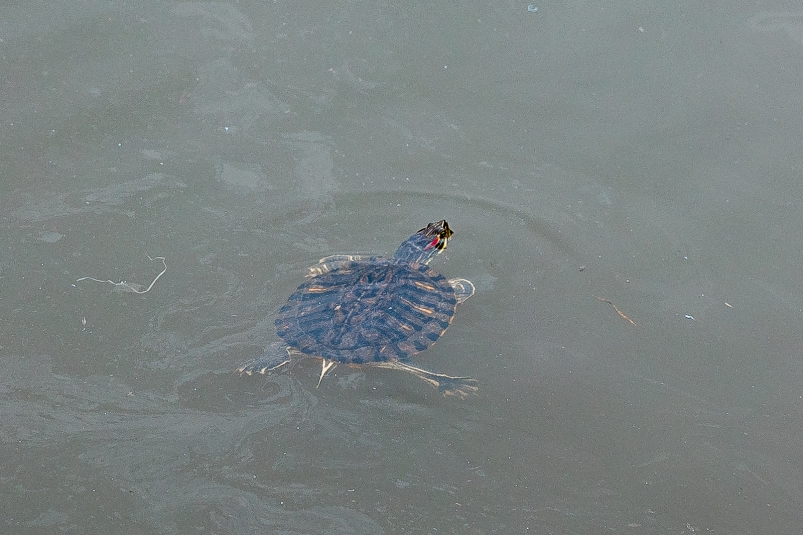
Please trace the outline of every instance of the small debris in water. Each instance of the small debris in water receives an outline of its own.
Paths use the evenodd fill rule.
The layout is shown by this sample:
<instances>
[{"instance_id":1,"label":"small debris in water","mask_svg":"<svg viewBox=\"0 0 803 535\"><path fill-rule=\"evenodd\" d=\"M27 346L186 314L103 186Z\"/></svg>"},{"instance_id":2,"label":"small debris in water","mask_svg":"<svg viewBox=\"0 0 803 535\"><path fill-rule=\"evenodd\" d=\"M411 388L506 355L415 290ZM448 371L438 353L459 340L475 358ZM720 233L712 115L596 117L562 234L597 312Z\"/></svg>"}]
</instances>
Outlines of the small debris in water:
<instances>
[{"instance_id":1,"label":"small debris in water","mask_svg":"<svg viewBox=\"0 0 803 535\"><path fill-rule=\"evenodd\" d=\"M614 303L607 299L597 296L596 296L598 300L602 301L612 306L619 316L626 320L635 327L636 323L622 312L620 310Z\"/></svg>"}]
</instances>

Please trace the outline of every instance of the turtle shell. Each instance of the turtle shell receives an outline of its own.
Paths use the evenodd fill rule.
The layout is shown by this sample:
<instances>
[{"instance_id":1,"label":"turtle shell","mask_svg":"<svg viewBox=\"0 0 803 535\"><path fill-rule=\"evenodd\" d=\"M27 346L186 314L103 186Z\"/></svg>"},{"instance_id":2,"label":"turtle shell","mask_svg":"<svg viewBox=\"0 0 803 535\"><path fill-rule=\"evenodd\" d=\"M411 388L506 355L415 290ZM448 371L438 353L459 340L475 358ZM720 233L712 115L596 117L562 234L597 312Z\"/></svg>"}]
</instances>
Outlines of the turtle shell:
<instances>
[{"instance_id":1,"label":"turtle shell","mask_svg":"<svg viewBox=\"0 0 803 535\"><path fill-rule=\"evenodd\" d=\"M308 355L343 363L357 364L390 361L405 361L412 355L425 350L437 341L449 326L454 316L457 303L454 290L447 279L425 264L417 263L397 263L384 258L373 258L363 261L347 262L300 285L281 310L275 322L278 335L291 346Z\"/></svg>"}]
</instances>

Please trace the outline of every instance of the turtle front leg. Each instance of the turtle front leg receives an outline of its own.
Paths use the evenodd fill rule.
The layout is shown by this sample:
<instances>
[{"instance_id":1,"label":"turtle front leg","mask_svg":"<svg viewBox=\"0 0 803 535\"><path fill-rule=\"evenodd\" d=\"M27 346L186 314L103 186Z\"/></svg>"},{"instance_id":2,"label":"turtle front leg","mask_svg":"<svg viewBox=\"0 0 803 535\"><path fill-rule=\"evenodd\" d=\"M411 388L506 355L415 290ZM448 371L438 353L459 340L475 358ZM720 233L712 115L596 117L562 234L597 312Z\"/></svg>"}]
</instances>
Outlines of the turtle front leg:
<instances>
[{"instance_id":1,"label":"turtle front leg","mask_svg":"<svg viewBox=\"0 0 803 535\"><path fill-rule=\"evenodd\" d=\"M447 280L453 288L458 305L463 303L475 293L475 287L469 280L460 278Z\"/></svg>"},{"instance_id":2,"label":"turtle front leg","mask_svg":"<svg viewBox=\"0 0 803 535\"><path fill-rule=\"evenodd\" d=\"M347 265L353 262L360 261L367 259L368 257L364 255L356 255L338 254L321 258L317 264L308 268L306 277L309 278L316 277Z\"/></svg>"}]
</instances>

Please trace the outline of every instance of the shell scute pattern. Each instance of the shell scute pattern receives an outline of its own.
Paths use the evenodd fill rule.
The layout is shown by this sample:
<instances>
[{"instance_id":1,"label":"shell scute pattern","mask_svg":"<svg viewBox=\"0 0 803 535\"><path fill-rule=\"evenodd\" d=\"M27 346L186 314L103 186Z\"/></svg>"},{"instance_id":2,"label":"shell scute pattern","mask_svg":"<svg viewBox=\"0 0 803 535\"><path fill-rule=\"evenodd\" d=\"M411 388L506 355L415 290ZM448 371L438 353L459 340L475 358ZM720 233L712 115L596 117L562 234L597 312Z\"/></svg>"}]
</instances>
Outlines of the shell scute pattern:
<instances>
[{"instance_id":1,"label":"shell scute pattern","mask_svg":"<svg viewBox=\"0 0 803 535\"><path fill-rule=\"evenodd\" d=\"M454 289L446 278L422 263L398 264L385 259L372 258L367 260L347 263L330 272L318 275L300 286L279 313L276 322L278 335L305 354L322 357L340 363L359 364L372 362L405 361L410 356L425 350L438 340L451 323L457 304Z\"/></svg>"}]
</instances>

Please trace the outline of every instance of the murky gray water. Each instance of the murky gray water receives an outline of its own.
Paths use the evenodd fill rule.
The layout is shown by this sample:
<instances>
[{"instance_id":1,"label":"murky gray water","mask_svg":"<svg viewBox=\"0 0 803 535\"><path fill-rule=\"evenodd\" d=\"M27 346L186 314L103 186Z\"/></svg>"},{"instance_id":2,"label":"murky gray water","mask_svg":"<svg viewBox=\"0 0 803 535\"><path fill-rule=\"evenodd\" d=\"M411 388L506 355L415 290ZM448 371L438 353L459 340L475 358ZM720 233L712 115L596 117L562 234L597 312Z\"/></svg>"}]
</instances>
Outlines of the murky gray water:
<instances>
[{"instance_id":1,"label":"murky gray water","mask_svg":"<svg viewBox=\"0 0 803 535\"><path fill-rule=\"evenodd\" d=\"M36 1L0 7L0 531L7 533L729 533L799 533L803 520L803 336L801 332L801 180L803 15L778 4L719 3L715 10L692 2L660 6L586 3L498 4L302 3L276 2L85 2L67 7ZM233 370L277 341L272 319L312 263L329 253L391 253L412 231L442 217L456 230L448 250L431 264L448 277L469 277L478 287L442 340L414 362L433 370L479 378L479 394L464 401L444 397L407 373L338 367L315 389L320 363L308 360L266 377L240 377Z\"/></svg>"}]
</instances>

